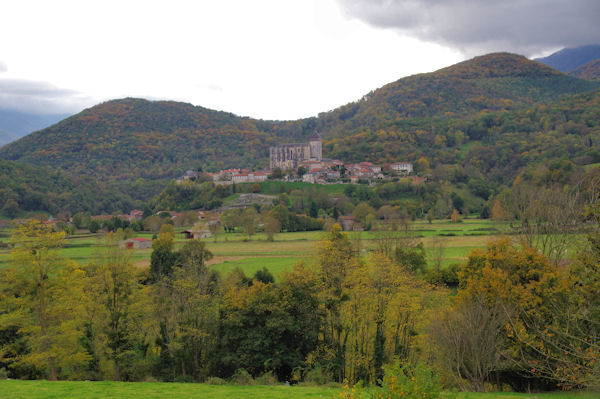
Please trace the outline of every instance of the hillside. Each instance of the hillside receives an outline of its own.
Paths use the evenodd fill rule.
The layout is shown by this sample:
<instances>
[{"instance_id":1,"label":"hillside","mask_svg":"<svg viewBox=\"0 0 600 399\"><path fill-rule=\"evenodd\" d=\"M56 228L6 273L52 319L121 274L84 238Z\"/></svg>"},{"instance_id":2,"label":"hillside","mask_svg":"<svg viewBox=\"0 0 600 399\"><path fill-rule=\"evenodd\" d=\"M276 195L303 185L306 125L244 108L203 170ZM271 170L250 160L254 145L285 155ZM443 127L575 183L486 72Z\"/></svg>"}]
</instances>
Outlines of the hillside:
<instances>
[{"instance_id":1,"label":"hillside","mask_svg":"<svg viewBox=\"0 0 600 399\"><path fill-rule=\"evenodd\" d=\"M333 156L346 161L367 160L382 162L404 159L414 161L425 154L432 165L460 162L468 152L466 148L478 143L486 144L501 130L514 131L524 125L522 112L550 103L565 96L587 92L600 86L596 83L564 75L550 68L517 55L499 53L475 58L435 72L403 78L374 91L358 101L312 118L294 121L264 121L241 117L188 104L166 101L150 101L132 98L110 101L88 109L53 126L29 135L0 149L0 158L27 162L66 170L74 175L89 176L111 183L120 194L145 201L160 191L167 181L189 168L203 167L208 170L230 167L259 167L268 165L268 146L278 143L305 140L316 128L324 136L325 156ZM527 132L537 129L547 132L547 127L535 125L540 121L533 120ZM597 118L583 130L596 129ZM582 156L584 149L578 149L569 155ZM509 148L513 143L503 141Z\"/></svg>"},{"instance_id":2,"label":"hillside","mask_svg":"<svg viewBox=\"0 0 600 399\"><path fill-rule=\"evenodd\" d=\"M72 177L62 172L22 163L0 160L0 214L6 216L13 217L24 211L44 211L53 214L63 211L74 213L81 211L89 211L95 213L128 210L134 205L133 201L102 184L87 177Z\"/></svg>"},{"instance_id":3,"label":"hillside","mask_svg":"<svg viewBox=\"0 0 600 399\"><path fill-rule=\"evenodd\" d=\"M592 80L596 80L600 79L600 58L589 62L570 72L569 75L582 79Z\"/></svg>"},{"instance_id":4,"label":"hillside","mask_svg":"<svg viewBox=\"0 0 600 399\"><path fill-rule=\"evenodd\" d=\"M600 45L587 45L574 48L565 48L546 57L536 59L536 61L560 71L565 72L571 72L589 62L600 58Z\"/></svg>"},{"instance_id":5,"label":"hillside","mask_svg":"<svg viewBox=\"0 0 600 399\"><path fill-rule=\"evenodd\" d=\"M398 80L372 92L360 101L346 105L328 113L320 114L317 125L321 131L330 132L329 136L347 136L349 132L358 132L409 120L466 118L470 119L482 112L524 109L534 104L555 100L559 95L580 93L593 89L599 85L564 75L550 68L521 56L505 53L497 53L475 58L432 73L416 75Z\"/></svg>"}]
</instances>

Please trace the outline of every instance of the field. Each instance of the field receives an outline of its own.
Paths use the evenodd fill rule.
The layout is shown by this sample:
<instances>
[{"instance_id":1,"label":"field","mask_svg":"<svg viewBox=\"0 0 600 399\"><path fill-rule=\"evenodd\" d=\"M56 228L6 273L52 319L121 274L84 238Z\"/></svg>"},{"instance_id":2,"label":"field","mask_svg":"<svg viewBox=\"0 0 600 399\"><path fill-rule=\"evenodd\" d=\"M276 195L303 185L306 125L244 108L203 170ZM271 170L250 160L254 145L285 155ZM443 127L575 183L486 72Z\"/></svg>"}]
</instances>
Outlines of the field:
<instances>
[{"instance_id":1,"label":"field","mask_svg":"<svg viewBox=\"0 0 600 399\"><path fill-rule=\"evenodd\" d=\"M324 234L320 231L276 234L274 242L267 241L265 234L259 233L249 237L241 233L222 233L205 240L214 257L210 262L211 267L226 273L239 266L248 276L265 267L277 277L298 262L302 261L309 265L313 263L315 247ZM497 238L506 226L488 220L466 219L459 223L452 223L446 220L439 220L428 223L424 221L417 221L412 224L412 233L416 239L424 243L430 264L434 258L434 247L441 248L441 266L463 261L472 249L484 247L489 240ZM83 265L94 261L104 246L101 235L79 234L68 238L65 246L61 254ZM354 240L361 239L361 247L368 251L376 246L377 232L351 232L350 237ZM130 250L133 263L140 268L146 268L149 264L151 249ZM9 261L9 249L0 247L0 267L6 266ZM9 238L9 231L2 231L0 235L0 242L7 242ZM181 234L176 234L176 242L179 247L186 241ZM152 238L153 233L139 233L139 237Z\"/></svg>"},{"instance_id":2,"label":"field","mask_svg":"<svg viewBox=\"0 0 600 399\"><path fill-rule=\"evenodd\" d=\"M212 268L226 273L239 266L248 275L253 275L256 271L266 267L278 278L295 264L301 261L309 265L313 264L316 244L325 234L320 231L308 232L284 233L275 235L275 241L269 242L264 234L258 233L249 238L243 233L222 233L205 240L208 247L215 257L209 262ZM488 220L466 219L459 223L452 223L447 220L439 220L428 223L424 221L417 221L412 224L412 233L416 240L422 241L425 246L430 264L435 260L434 247L437 247L442 266L463 261L472 249L484 247L488 241L498 237L506 226ZM94 261L104 246L101 235L80 234L68 238L65 246L61 254L83 265ZM350 237L354 240L361 239L361 248L368 251L376 246L377 232L350 232ZM132 262L139 268L148 267L151 249L130 250ZM6 266L9 260L9 249L0 247L0 267ZM9 231L2 231L0 235L0 242L7 242L9 238ZM179 247L185 242L183 235L176 233L176 242ZM153 233L139 233L139 237L152 238Z\"/></svg>"},{"instance_id":3,"label":"field","mask_svg":"<svg viewBox=\"0 0 600 399\"><path fill-rule=\"evenodd\" d=\"M135 383L113 382L107 381L101 382L65 381L53 382L41 380L29 381L6 380L0 382L0 390L2 397L14 399L32 399L51 398L72 399L79 398L94 399L98 398L109 399L125 399L142 397L146 399L165 398L201 398L205 399L218 398L236 399L241 398L265 399L290 398L334 398L339 396L340 389L320 386L295 386L275 385L263 386L259 385L245 386L220 385L142 382ZM575 393L554 392L535 394L500 393L460 393L457 398L464 399L598 399L598 393L579 392Z\"/></svg>"}]
</instances>

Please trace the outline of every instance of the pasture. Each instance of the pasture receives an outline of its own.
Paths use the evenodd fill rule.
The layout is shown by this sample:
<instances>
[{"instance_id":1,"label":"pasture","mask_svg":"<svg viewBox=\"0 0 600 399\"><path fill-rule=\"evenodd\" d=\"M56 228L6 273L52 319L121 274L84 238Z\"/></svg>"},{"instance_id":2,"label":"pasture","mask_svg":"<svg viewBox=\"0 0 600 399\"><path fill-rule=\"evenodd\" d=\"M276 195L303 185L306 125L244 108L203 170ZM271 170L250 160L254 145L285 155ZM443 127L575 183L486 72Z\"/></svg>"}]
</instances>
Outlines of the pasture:
<instances>
[{"instance_id":1,"label":"pasture","mask_svg":"<svg viewBox=\"0 0 600 399\"><path fill-rule=\"evenodd\" d=\"M268 242L264 233L258 233L249 237L242 233L221 233L204 240L214 257L209 263L211 268L226 273L239 266L248 276L265 267L278 279L285 270L291 269L296 262L303 262L309 265L313 264L316 246L325 233L321 231L282 233L276 235L273 242ZM465 219L458 223L453 223L448 220L436 220L431 223L424 221L416 221L411 224L411 234L415 241L422 241L425 247L429 264L433 265L440 258L442 267L455 263L464 261L471 250L485 247L487 242L500 236L505 229L505 225L487 220ZM82 234L67 237L66 244L62 250L62 255L81 264L87 264L97 259L105 244L101 234ZM377 247L378 232L374 231L349 232L351 240L360 240L360 246L367 252ZM148 267L152 249L136 249L130 251L131 259L135 266L141 269ZM0 267L6 266L10 259L9 248L3 248L0 244ZM182 229L177 229L175 239L178 247L185 243L184 235L177 233ZM6 243L9 239L9 230L3 230L0 235L0 243ZM137 233L137 237L152 238L153 232Z\"/></svg>"},{"instance_id":2,"label":"pasture","mask_svg":"<svg viewBox=\"0 0 600 399\"><path fill-rule=\"evenodd\" d=\"M171 398L183 399L192 398L214 399L219 398L235 399L240 398L266 399L291 398L334 398L339 397L340 389L323 386L254 385L249 386L227 385L215 385L188 383L137 382L133 383L105 381L59 381L55 382L42 380L29 381L9 380L1 380L0 385L1 396L13 399L47 399L51 398L70 399L82 398L91 399L125 399L142 397L146 399ZM527 394L511 393L479 393L463 392L458 394L458 399L597 399L600 394L585 392L560 392Z\"/></svg>"}]
</instances>

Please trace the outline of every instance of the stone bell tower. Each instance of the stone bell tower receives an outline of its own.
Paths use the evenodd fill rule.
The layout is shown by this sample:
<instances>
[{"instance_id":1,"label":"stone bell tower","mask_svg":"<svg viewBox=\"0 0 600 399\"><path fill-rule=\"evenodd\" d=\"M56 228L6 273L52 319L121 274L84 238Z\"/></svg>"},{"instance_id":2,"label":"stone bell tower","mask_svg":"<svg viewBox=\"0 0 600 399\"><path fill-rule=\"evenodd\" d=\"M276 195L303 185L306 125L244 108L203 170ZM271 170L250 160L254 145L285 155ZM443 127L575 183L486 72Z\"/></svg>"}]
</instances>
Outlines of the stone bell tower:
<instances>
[{"instance_id":1,"label":"stone bell tower","mask_svg":"<svg viewBox=\"0 0 600 399\"><path fill-rule=\"evenodd\" d=\"M309 140L310 154L310 159L312 160L321 161L322 159L322 139L320 135L319 135L317 131L315 131Z\"/></svg>"}]
</instances>

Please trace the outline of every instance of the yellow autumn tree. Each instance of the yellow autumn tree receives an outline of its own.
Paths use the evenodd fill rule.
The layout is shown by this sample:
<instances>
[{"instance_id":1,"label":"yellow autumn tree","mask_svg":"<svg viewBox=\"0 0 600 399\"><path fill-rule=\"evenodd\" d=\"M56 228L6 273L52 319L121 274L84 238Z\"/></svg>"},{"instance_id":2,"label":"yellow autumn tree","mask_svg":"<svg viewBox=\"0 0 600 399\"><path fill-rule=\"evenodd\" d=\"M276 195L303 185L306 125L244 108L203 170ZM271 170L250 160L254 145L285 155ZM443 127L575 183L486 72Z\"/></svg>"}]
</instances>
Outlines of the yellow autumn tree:
<instances>
[{"instance_id":1,"label":"yellow autumn tree","mask_svg":"<svg viewBox=\"0 0 600 399\"><path fill-rule=\"evenodd\" d=\"M64 244L65 232L53 232L51 227L39 221L30 221L15 228L12 233L11 244L15 247L12 251L12 266L3 271L0 280L4 294L0 319L0 325L16 327L27 343L30 351L18 351L13 367L32 366L47 375L50 380L72 376L67 374L73 367L84 365L90 358L80 344L81 335L80 329L84 298L82 286L83 273L75 263L62 259L59 255L59 250Z\"/></svg>"}]
</instances>

